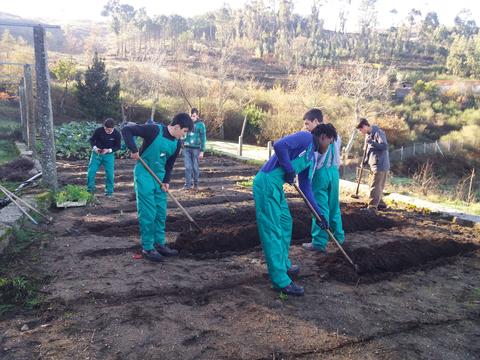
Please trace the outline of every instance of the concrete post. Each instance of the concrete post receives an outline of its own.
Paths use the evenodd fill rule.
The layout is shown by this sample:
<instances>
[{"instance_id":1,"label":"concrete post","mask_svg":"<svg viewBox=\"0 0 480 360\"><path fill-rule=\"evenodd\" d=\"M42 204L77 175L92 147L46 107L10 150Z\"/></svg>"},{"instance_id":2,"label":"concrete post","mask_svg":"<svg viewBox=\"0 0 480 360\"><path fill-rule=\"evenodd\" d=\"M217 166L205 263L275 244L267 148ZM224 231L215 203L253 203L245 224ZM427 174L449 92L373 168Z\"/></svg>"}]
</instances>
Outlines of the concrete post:
<instances>
[{"instance_id":1,"label":"concrete post","mask_svg":"<svg viewBox=\"0 0 480 360\"><path fill-rule=\"evenodd\" d=\"M268 158L270 159L272 155L273 148L272 143L272 141L268 141L267 145L268 153Z\"/></svg>"},{"instance_id":2,"label":"concrete post","mask_svg":"<svg viewBox=\"0 0 480 360\"><path fill-rule=\"evenodd\" d=\"M22 134L22 140L26 143L27 143L28 135L28 129L26 121L25 97L25 96L23 84L23 81L21 81L19 86L18 89L19 100L20 110L21 126Z\"/></svg>"},{"instance_id":3,"label":"concrete post","mask_svg":"<svg viewBox=\"0 0 480 360\"><path fill-rule=\"evenodd\" d=\"M36 126L34 105L32 74L31 64L24 64L24 87L25 95L26 113L28 139L27 145L29 150L31 150L35 156L36 150Z\"/></svg>"},{"instance_id":4,"label":"concrete post","mask_svg":"<svg viewBox=\"0 0 480 360\"><path fill-rule=\"evenodd\" d=\"M241 136L239 136L238 145L238 156L242 156L243 152L243 137Z\"/></svg>"},{"instance_id":5,"label":"concrete post","mask_svg":"<svg viewBox=\"0 0 480 360\"><path fill-rule=\"evenodd\" d=\"M401 161L403 161L404 154L404 150L403 145L400 150L401 157Z\"/></svg>"},{"instance_id":6,"label":"concrete post","mask_svg":"<svg viewBox=\"0 0 480 360\"><path fill-rule=\"evenodd\" d=\"M57 191L58 185L56 163L56 155L54 138L53 117L51 99L50 80L48 66L47 53L45 43L45 29L41 26L35 26L33 30L34 38L35 61L37 92L37 97L38 123L39 134L41 138L42 148L40 156L40 160L42 167L42 176L43 182L50 190Z\"/></svg>"}]
</instances>

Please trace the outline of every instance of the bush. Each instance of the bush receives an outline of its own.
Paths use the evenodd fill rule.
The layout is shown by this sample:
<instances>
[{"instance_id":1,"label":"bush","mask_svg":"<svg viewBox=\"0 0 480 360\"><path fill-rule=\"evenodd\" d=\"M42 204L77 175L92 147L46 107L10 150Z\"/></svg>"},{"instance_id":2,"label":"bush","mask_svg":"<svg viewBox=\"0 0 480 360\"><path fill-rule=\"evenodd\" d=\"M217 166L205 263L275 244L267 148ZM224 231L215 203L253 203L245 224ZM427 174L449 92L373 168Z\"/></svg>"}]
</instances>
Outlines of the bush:
<instances>
[{"instance_id":1,"label":"bush","mask_svg":"<svg viewBox=\"0 0 480 360\"><path fill-rule=\"evenodd\" d=\"M55 128L55 142L57 157L61 159L88 159L91 153L91 146L89 140L96 128L102 125L92 122L69 122Z\"/></svg>"},{"instance_id":2,"label":"bush","mask_svg":"<svg viewBox=\"0 0 480 360\"><path fill-rule=\"evenodd\" d=\"M90 157L92 150L89 140L96 128L97 128L103 125L93 122L70 122L61 125L55 128L55 143L57 156L59 159L78 160L85 160ZM122 138L122 145L120 150L115 153L117 158L124 158L129 156L129 151L126 147ZM136 140L137 147L140 147L142 143L142 139L137 137Z\"/></svg>"}]
</instances>

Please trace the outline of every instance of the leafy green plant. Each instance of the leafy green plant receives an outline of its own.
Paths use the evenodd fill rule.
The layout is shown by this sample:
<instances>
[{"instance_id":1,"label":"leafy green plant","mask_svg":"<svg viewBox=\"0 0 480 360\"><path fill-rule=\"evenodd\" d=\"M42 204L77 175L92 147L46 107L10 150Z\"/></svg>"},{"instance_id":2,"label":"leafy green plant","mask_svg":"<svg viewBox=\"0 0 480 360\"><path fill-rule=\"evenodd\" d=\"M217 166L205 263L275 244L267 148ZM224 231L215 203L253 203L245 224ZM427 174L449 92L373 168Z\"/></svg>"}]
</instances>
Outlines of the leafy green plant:
<instances>
[{"instance_id":1,"label":"leafy green plant","mask_svg":"<svg viewBox=\"0 0 480 360\"><path fill-rule=\"evenodd\" d=\"M251 179L243 181L239 181L238 180L237 185L244 187L252 188L253 186L253 178L249 178Z\"/></svg>"},{"instance_id":2,"label":"leafy green plant","mask_svg":"<svg viewBox=\"0 0 480 360\"><path fill-rule=\"evenodd\" d=\"M79 202L86 201L88 202L92 200L92 196L87 190L80 186L76 185L67 185L55 194L55 199L57 203L62 203L71 201L72 202Z\"/></svg>"},{"instance_id":3,"label":"leafy green plant","mask_svg":"<svg viewBox=\"0 0 480 360\"><path fill-rule=\"evenodd\" d=\"M16 277L12 278L0 278L0 315L3 315L17 307L24 307L28 309L32 309L40 303L40 299L38 297L34 286L28 280L23 277Z\"/></svg>"},{"instance_id":4,"label":"leafy green plant","mask_svg":"<svg viewBox=\"0 0 480 360\"><path fill-rule=\"evenodd\" d=\"M91 153L91 146L89 140L93 133L100 125L94 122L70 122L60 126L55 129L55 142L57 157L63 159L88 159Z\"/></svg>"}]
</instances>

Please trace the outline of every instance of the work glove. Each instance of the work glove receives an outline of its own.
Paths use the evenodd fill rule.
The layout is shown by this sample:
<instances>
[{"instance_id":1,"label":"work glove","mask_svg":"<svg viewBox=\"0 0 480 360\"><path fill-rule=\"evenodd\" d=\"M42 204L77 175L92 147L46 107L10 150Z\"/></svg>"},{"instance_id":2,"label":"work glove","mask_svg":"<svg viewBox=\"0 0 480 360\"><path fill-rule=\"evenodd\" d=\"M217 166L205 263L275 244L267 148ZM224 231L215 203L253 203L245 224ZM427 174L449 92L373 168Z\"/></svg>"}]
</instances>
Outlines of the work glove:
<instances>
[{"instance_id":1,"label":"work glove","mask_svg":"<svg viewBox=\"0 0 480 360\"><path fill-rule=\"evenodd\" d=\"M287 172L284 177L285 182L291 185L294 183L296 174L295 171L290 171L292 172Z\"/></svg>"},{"instance_id":2,"label":"work glove","mask_svg":"<svg viewBox=\"0 0 480 360\"><path fill-rule=\"evenodd\" d=\"M319 227L323 230L329 229L329 225L327 220L323 214L319 214L320 219L316 219L316 222Z\"/></svg>"}]
</instances>

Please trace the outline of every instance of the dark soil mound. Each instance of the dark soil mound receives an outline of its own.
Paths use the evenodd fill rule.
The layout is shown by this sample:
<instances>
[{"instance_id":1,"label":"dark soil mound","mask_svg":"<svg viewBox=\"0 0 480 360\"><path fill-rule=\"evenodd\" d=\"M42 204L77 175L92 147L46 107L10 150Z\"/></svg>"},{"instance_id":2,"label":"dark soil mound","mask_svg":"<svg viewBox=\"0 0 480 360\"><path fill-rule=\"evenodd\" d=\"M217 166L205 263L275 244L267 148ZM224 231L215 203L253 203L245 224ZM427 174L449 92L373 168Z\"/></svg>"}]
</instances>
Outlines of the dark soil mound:
<instances>
[{"instance_id":1,"label":"dark soil mound","mask_svg":"<svg viewBox=\"0 0 480 360\"><path fill-rule=\"evenodd\" d=\"M22 157L12 161L4 165L0 166L0 180L9 181L25 181L30 177L28 173L34 167L34 163L30 160Z\"/></svg>"}]
</instances>

